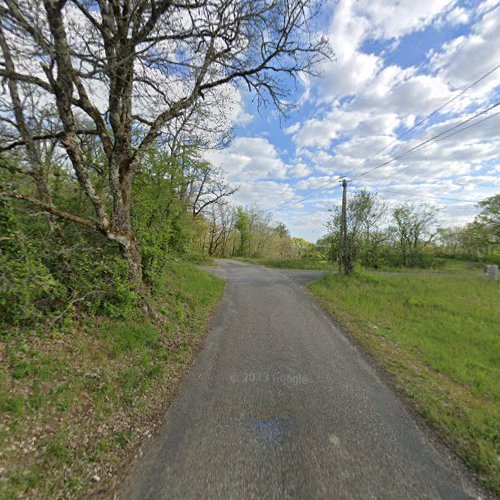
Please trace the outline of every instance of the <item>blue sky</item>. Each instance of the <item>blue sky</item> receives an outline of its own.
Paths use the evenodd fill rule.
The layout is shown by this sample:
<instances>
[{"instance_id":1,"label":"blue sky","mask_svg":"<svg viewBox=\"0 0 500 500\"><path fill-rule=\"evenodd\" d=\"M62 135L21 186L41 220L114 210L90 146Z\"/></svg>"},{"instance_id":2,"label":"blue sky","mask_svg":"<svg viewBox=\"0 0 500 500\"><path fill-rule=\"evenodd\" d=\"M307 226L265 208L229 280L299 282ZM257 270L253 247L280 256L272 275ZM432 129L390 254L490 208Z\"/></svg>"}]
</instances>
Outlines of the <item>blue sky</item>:
<instances>
[{"instance_id":1,"label":"blue sky","mask_svg":"<svg viewBox=\"0 0 500 500\"><path fill-rule=\"evenodd\" d=\"M338 185L338 176L352 170L352 189L369 188L390 204L408 201L433 203L441 207L440 222L444 225L459 225L470 221L476 213L474 205L466 201L477 201L500 191L500 115L494 115L498 108L480 118L491 117L465 131L415 152L400 160L365 175L361 174L425 140L451 127L500 100L500 68L421 126L398 141L398 136L500 63L500 0L470 1L436 0L340 0L324 8L321 20L322 34L328 37L336 56L321 66L322 77L302 80L291 98L301 105L285 120L280 120L275 111L268 109L259 114L250 94L241 91L238 96L234 140L227 150L210 152L209 157L212 162L223 167L230 181L240 187L234 199L237 203L269 210L276 219L286 223L294 236L301 236L313 241L323 235L329 208L339 203L340 190L329 188ZM391 142L395 143L368 162L363 162ZM461 202L433 198L435 196L465 200Z\"/></svg>"}]
</instances>

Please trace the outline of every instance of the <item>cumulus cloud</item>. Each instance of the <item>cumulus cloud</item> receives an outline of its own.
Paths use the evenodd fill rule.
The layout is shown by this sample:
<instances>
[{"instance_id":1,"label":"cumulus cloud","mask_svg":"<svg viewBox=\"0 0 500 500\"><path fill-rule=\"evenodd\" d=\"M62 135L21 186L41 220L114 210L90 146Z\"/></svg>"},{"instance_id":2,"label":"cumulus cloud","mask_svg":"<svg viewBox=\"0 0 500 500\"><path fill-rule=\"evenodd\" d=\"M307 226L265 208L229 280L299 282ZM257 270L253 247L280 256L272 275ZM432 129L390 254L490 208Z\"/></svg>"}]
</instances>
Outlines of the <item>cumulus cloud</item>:
<instances>
[{"instance_id":1,"label":"cumulus cloud","mask_svg":"<svg viewBox=\"0 0 500 500\"><path fill-rule=\"evenodd\" d=\"M237 203L249 206L257 205L261 209L270 209L292 200L295 198L295 193L291 185L287 183L281 183L274 181L248 181L240 184L239 190L235 193L234 198Z\"/></svg>"},{"instance_id":2,"label":"cumulus cloud","mask_svg":"<svg viewBox=\"0 0 500 500\"><path fill-rule=\"evenodd\" d=\"M500 0L485 0L478 4L467 4L452 0L357 0L338 0L325 33L331 42L337 56L323 65L321 78L309 77L303 79L302 112L296 114L294 123L283 130L282 140L291 144L284 161L271 141L273 137L245 137L237 139L228 151L217 154L232 178L242 181L241 200L269 207L288 201L295 203L287 210L280 210L279 215L296 233L310 238L328 216L327 209L339 201L338 176L350 172L354 187L364 186L379 191L382 197L393 202L414 200L429 201L429 192L474 202L496 193L499 186L500 114L438 142L426 145L396 161L369 171L435 135L447 130L492 103L500 88L500 69L414 130L413 126L500 62L496 56L500 51ZM411 34L413 40L433 32L456 33L459 26L461 34L411 60L413 64L403 65L405 37ZM443 222L456 224L470 220L476 212L473 204L465 202L437 202L443 209Z\"/></svg>"},{"instance_id":3,"label":"cumulus cloud","mask_svg":"<svg viewBox=\"0 0 500 500\"><path fill-rule=\"evenodd\" d=\"M469 21L470 14L464 8L460 7L456 7L450 11L444 18L442 22L444 24L449 24L453 26L465 24Z\"/></svg>"},{"instance_id":4,"label":"cumulus cloud","mask_svg":"<svg viewBox=\"0 0 500 500\"><path fill-rule=\"evenodd\" d=\"M362 0L355 3L355 12L357 16L367 20L369 28L369 32L374 38L387 40L399 37L422 29L433 21L444 11L453 6L457 2L454 0L421 0L417 2L410 1L390 0Z\"/></svg>"},{"instance_id":5,"label":"cumulus cloud","mask_svg":"<svg viewBox=\"0 0 500 500\"><path fill-rule=\"evenodd\" d=\"M221 166L226 172L230 180L235 181L242 181L264 179L274 179L285 178L287 171L287 166L280 157L276 148L267 138L257 137L237 137L231 144L228 149L220 151L212 151L207 154L207 159L216 165Z\"/></svg>"},{"instance_id":6,"label":"cumulus cloud","mask_svg":"<svg viewBox=\"0 0 500 500\"><path fill-rule=\"evenodd\" d=\"M312 171L310 167L309 167L304 163L297 163L289 168L287 174L288 172L288 176L298 178L308 176Z\"/></svg>"},{"instance_id":7,"label":"cumulus cloud","mask_svg":"<svg viewBox=\"0 0 500 500\"><path fill-rule=\"evenodd\" d=\"M284 129L285 134L289 135L294 133L297 132L300 127L300 123L296 123Z\"/></svg>"},{"instance_id":8,"label":"cumulus cloud","mask_svg":"<svg viewBox=\"0 0 500 500\"><path fill-rule=\"evenodd\" d=\"M497 6L486 12L472 27L469 35L457 37L445 44L441 50L431 52L431 66L433 70L438 71L440 76L451 83L456 88L462 88L489 71L500 62L493 56L500 53L500 5ZM498 70L476 88L468 94L482 99L500 84L500 73Z\"/></svg>"}]
</instances>

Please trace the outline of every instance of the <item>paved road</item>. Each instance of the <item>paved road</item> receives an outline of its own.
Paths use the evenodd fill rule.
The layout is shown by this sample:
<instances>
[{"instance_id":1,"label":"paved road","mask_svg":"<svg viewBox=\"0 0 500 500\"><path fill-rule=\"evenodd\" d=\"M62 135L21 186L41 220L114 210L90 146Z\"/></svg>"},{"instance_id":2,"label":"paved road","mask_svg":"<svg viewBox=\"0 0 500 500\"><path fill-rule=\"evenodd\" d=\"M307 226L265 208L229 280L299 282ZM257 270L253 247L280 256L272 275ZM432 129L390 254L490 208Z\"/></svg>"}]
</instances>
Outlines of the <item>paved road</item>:
<instances>
[{"instance_id":1,"label":"paved road","mask_svg":"<svg viewBox=\"0 0 500 500\"><path fill-rule=\"evenodd\" d=\"M434 447L392 390L381 381L374 370L310 298L303 284L322 273L269 269L233 261L221 261L219 271L227 280L225 295L203 349L166 416L165 424L127 480L119 496L125 499L261 499L274 498L377 499L470 498L475 496L452 459Z\"/></svg>"}]
</instances>

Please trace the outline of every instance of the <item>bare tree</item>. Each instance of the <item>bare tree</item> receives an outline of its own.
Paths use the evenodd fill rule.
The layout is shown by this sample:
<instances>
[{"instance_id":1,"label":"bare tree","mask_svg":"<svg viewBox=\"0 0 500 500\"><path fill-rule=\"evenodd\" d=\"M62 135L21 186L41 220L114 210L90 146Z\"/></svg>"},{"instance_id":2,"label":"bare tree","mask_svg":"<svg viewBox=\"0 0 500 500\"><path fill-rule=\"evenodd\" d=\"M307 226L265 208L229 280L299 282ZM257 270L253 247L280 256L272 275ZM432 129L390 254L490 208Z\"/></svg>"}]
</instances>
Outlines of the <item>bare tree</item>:
<instances>
[{"instance_id":1,"label":"bare tree","mask_svg":"<svg viewBox=\"0 0 500 500\"><path fill-rule=\"evenodd\" d=\"M184 198L189 205L193 217L197 217L213 204L223 202L237 191L237 188L230 185L224 180L222 172L207 162L194 163L187 176L187 185L185 186L186 192Z\"/></svg>"},{"instance_id":2,"label":"bare tree","mask_svg":"<svg viewBox=\"0 0 500 500\"><path fill-rule=\"evenodd\" d=\"M219 255L225 258L227 242L230 234L234 228L235 216L235 209L225 201L218 201L210 206L209 215L208 213L209 230L208 253L210 255Z\"/></svg>"},{"instance_id":3,"label":"bare tree","mask_svg":"<svg viewBox=\"0 0 500 500\"><path fill-rule=\"evenodd\" d=\"M228 113L229 100L233 94L225 90L214 95L204 95L203 99L198 100L178 117L173 119L163 127L162 134L159 139L173 157L182 155L186 147L190 148L194 147L198 150L209 149L222 149L228 146L232 138L232 128L233 124ZM227 90L232 89L226 85Z\"/></svg>"},{"instance_id":4,"label":"bare tree","mask_svg":"<svg viewBox=\"0 0 500 500\"><path fill-rule=\"evenodd\" d=\"M5 151L23 147L27 164L17 166L19 172L31 176L35 186L38 198L45 203L52 205L52 200L48 185L48 170L57 140L53 135L52 129L53 123L53 118L41 102L42 97L40 91L14 79L7 79L8 91L0 98L1 108L0 120L2 124L1 135L8 140L9 144ZM0 25L0 48L3 55L3 61L6 71L16 73L16 68L12 52L7 41L1 23Z\"/></svg>"},{"instance_id":5,"label":"bare tree","mask_svg":"<svg viewBox=\"0 0 500 500\"><path fill-rule=\"evenodd\" d=\"M57 112L59 129L49 128L43 137L59 139L69 158L82 190L93 205L95 218L85 218L59 210L48 200L28 196L15 192L3 192L2 196L25 199L50 213L94 228L120 245L130 265L132 278L141 281L141 258L131 224L131 195L134 178L140 167L142 159L168 124L182 116L202 99L213 95L226 85L240 83L257 92L260 103L273 102L281 111L285 109L286 86L281 79L284 74L294 78L301 72L312 72L315 63L329 52L326 42L311 35L308 26L317 4L312 0L279 0L273 3L262 0L98 0L8 0L2 0L0 6L3 34L0 74L7 81L43 91L45 104L53 103ZM107 162L107 192L101 192L94 184L81 147L80 134L97 134ZM2 146L4 150L36 141L36 136L25 137L21 135Z\"/></svg>"}]
</instances>

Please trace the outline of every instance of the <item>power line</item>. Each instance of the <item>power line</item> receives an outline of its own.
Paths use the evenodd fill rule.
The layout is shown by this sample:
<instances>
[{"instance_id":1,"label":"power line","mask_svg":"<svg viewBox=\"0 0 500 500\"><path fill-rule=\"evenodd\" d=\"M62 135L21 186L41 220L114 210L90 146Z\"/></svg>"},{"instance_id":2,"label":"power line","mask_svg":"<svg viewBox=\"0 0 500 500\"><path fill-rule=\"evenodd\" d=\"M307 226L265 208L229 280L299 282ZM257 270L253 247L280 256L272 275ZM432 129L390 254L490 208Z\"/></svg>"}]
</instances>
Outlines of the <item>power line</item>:
<instances>
[{"instance_id":1,"label":"power line","mask_svg":"<svg viewBox=\"0 0 500 500\"><path fill-rule=\"evenodd\" d=\"M500 102L498 102L477 113L448 129L440 133L435 135L398 155L352 178L354 179L365 176L375 170L381 168L398 160L420 149L423 149L434 143L442 141L481 123L498 115L500 112L495 113L484 118L478 121L470 123L471 121L500 106ZM265 211L279 210L285 207L290 207L296 205L313 197L315 193L333 184L330 181L312 190L308 194L309 196L303 197L299 200L289 204L286 202ZM327 191L340 187L338 184ZM462 126L470 122L469 126L464 127Z\"/></svg>"},{"instance_id":2,"label":"power line","mask_svg":"<svg viewBox=\"0 0 500 500\"><path fill-rule=\"evenodd\" d=\"M345 176L350 175L353 171L362 166L397 142L404 137L417 128L429 119L436 115L440 111L463 95L469 90L478 84L500 68L500 64L499 64L483 75L461 91L456 95L437 108L429 114L416 123L415 125L398 136L391 142L376 152L368 158L345 174Z\"/></svg>"},{"instance_id":3,"label":"power line","mask_svg":"<svg viewBox=\"0 0 500 500\"><path fill-rule=\"evenodd\" d=\"M295 202L288 205L287 206L288 208L292 206L294 206L303 202L315 196L315 194L312 194L312 195L302 198L299 200ZM336 185L327 190L326 192L331 191L335 189L340 188L341 184L337 184L339 185ZM331 183L328 183L328 185L331 185ZM269 209L267 210L271 210L273 209ZM318 189L317 187L316 192ZM340 182L340 177L339 180Z\"/></svg>"},{"instance_id":4,"label":"power line","mask_svg":"<svg viewBox=\"0 0 500 500\"><path fill-rule=\"evenodd\" d=\"M431 144L451 137L461 132L479 124L499 114L498 112L491 115L479 121L457 130L456 129L467 123L499 106L500 106L500 101L487 108L477 113L456 125L430 138L425 141L393 158L374 167L358 175L357 177L362 177L375 170L383 167L411 153L424 148ZM448 133L454 131L456 132Z\"/></svg>"},{"instance_id":5,"label":"power line","mask_svg":"<svg viewBox=\"0 0 500 500\"><path fill-rule=\"evenodd\" d=\"M393 141L373 154L368 158L345 174L346 177L358 168L364 165L372 159L417 128L430 118L434 116L447 106L462 96L472 88L488 77L500 68L500 64L499 64L481 76L457 94L448 100L429 114L420 120L412 127L396 137ZM306 194L306 196L291 204L284 202L264 211L280 210L282 208L296 205L311 198L310 194L315 193L321 190L325 187L330 186L331 182L330 181L310 191ZM338 176L340 182L341 177Z\"/></svg>"},{"instance_id":6,"label":"power line","mask_svg":"<svg viewBox=\"0 0 500 500\"><path fill-rule=\"evenodd\" d=\"M376 192L381 191L390 192L398 194L403 194L406 196L421 198L433 199L451 201L464 203L469 203L477 205L483 200L477 201L445 197L441 197L429 195L419 195L405 192L401 191L396 191L384 188L376 188ZM487 224L499 226L500 228L500 223L493 221L489 221Z\"/></svg>"},{"instance_id":7,"label":"power line","mask_svg":"<svg viewBox=\"0 0 500 500\"><path fill-rule=\"evenodd\" d=\"M323 189L328 186L332 185L331 181L326 182L328 183L323 184L318 187L313 189L307 193L307 195L299 200L292 203L284 202L274 207L265 210L266 212L269 211L279 210L283 208L288 207L294 206L315 196L315 193ZM330 191L341 186L338 185L326 190ZM338 176L337 175L339 183L342 177Z\"/></svg>"},{"instance_id":8,"label":"power line","mask_svg":"<svg viewBox=\"0 0 500 500\"><path fill-rule=\"evenodd\" d=\"M265 212L279 210L282 208L289 208L293 206L297 205L315 196L315 194L312 194L312 195L304 197L292 203L286 202L284 202L274 207L267 209L261 211ZM341 186L341 184L338 184L326 190L326 192L335 190ZM330 181L327 185L331 185ZM320 188L318 188L313 191L316 191ZM339 181L340 183L340 179L339 177Z\"/></svg>"},{"instance_id":9,"label":"power line","mask_svg":"<svg viewBox=\"0 0 500 500\"><path fill-rule=\"evenodd\" d=\"M374 188L376 192L381 191L398 194L402 194L406 196L414 197L419 198L424 198L441 200L457 202L465 203L478 204L480 201L476 201L456 198L444 197L428 195L421 195L417 194L409 193L405 191L382 188Z\"/></svg>"}]
</instances>

